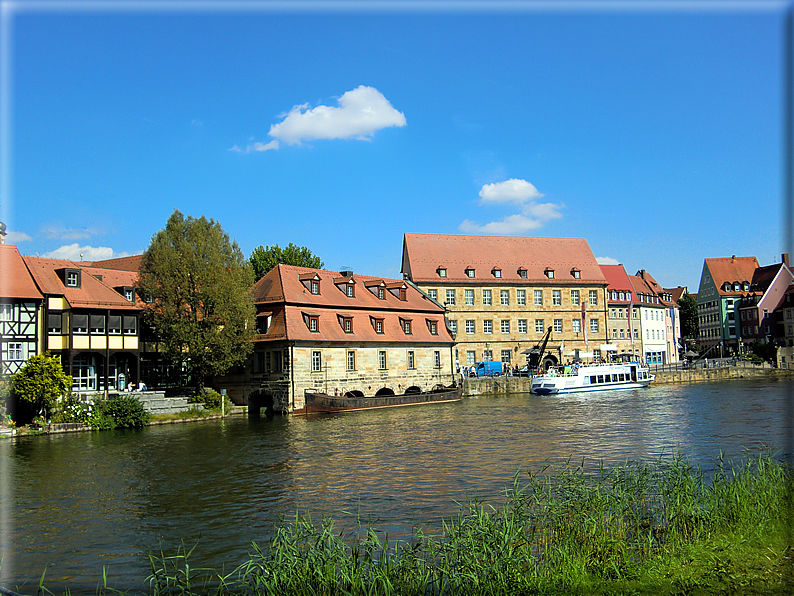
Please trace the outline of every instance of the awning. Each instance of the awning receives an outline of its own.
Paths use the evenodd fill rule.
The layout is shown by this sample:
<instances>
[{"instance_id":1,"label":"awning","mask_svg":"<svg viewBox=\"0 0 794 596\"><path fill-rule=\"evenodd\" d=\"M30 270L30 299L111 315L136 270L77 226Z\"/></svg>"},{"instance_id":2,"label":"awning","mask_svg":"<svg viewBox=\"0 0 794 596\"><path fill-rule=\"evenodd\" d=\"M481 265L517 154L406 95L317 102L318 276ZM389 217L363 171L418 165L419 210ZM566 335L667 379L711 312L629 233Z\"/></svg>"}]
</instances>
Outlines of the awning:
<instances>
[{"instance_id":1,"label":"awning","mask_svg":"<svg viewBox=\"0 0 794 596\"><path fill-rule=\"evenodd\" d=\"M601 344L600 348L602 352L611 352L609 351L617 352L617 346L613 344Z\"/></svg>"}]
</instances>

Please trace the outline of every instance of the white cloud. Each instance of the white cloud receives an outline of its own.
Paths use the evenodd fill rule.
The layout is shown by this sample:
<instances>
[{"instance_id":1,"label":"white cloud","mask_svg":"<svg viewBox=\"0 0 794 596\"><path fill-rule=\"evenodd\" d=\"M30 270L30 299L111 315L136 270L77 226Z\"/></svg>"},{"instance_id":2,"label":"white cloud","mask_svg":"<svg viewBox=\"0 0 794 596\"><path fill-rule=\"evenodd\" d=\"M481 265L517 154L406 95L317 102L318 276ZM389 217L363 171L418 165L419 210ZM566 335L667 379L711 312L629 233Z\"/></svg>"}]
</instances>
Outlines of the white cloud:
<instances>
[{"instance_id":1,"label":"white cloud","mask_svg":"<svg viewBox=\"0 0 794 596\"><path fill-rule=\"evenodd\" d=\"M64 240L74 240L88 238L101 232L93 229L84 228L84 229L67 228L57 225L52 225L41 230L40 234L47 238L52 238Z\"/></svg>"},{"instance_id":2,"label":"white cloud","mask_svg":"<svg viewBox=\"0 0 794 596\"><path fill-rule=\"evenodd\" d=\"M115 253L111 247L104 247L80 246L76 243L62 246L53 251L41 255L42 257L51 258L72 260L77 262L81 261L93 261L130 256L131 253Z\"/></svg>"},{"instance_id":3,"label":"white cloud","mask_svg":"<svg viewBox=\"0 0 794 596\"><path fill-rule=\"evenodd\" d=\"M470 220L465 220L460 224L459 229L464 232L471 233L501 235L510 235L521 234L541 227L551 220L561 218L564 205L552 203L537 203L536 200L544 196L535 186L523 179L511 179L503 182L493 183L483 185L479 194L480 198L480 205L499 204L514 204L520 207L520 213L509 215L500 221L496 221L481 225Z\"/></svg>"},{"instance_id":4,"label":"white cloud","mask_svg":"<svg viewBox=\"0 0 794 596\"><path fill-rule=\"evenodd\" d=\"M523 179L511 179L507 181L483 185L479 195L481 199L480 204L497 203L510 203L523 204L531 200L535 200L545 196L539 192L535 186Z\"/></svg>"},{"instance_id":5,"label":"white cloud","mask_svg":"<svg viewBox=\"0 0 794 596\"><path fill-rule=\"evenodd\" d=\"M287 113L281 115L282 121L271 126L268 134L273 140L267 143L257 142L242 149L236 145L228 150L240 153L245 153L278 149L282 144L291 145L299 145L305 141L328 139L349 139L370 140L376 131L384 128L406 126L406 119L404 114L393 108L389 101L375 88L362 85L343 94L338 101L338 107L321 105L311 108L308 104L296 105Z\"/></svg>"},{"instance_id":6,"label":"white cloud","mask_svg":"<svg viewBox=\"0 0 794 596\"><path fill-rule=\"evenodd\" d=\"M8 231L5 238L5 242L8 244L17 244L21 242L28 241L32 241L32 238L26 234L22 232Z\"/></svg>"},{"instance_id":7,"label":"white cloud","mask_svg":"<svg viewBox=\"0 0 794 596\"><path fill-rule=\"evenodd\" d=\"M603 265L619 265L620 263L618 260L611 257L596 257L596 260L598 264Z\"/></svg>"}]
</instances>

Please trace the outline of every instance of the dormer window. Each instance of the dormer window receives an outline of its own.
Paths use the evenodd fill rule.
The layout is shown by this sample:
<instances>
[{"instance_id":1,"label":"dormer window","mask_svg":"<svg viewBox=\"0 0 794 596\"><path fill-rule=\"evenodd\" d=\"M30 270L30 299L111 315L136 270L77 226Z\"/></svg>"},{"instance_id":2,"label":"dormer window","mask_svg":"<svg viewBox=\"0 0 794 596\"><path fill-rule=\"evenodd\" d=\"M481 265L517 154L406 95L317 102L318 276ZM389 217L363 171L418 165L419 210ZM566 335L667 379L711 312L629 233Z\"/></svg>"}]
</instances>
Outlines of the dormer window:
<instances>
[{"instance_id":1,"label":"dormer window","mask_svg":"<svg viewBox=\"0 0 794 596\"><path fill-rule=\"evenodd\" d=\"M311 313L302 313L305 323L310 332L319 332L319 315Z\"/></svg>"},{"instance_id":2,"label":"dormer window","mask_svg":"<svg viewBox=\"0 0 794 596\"><path fill-rule=\"evenodd\" d=\"M581 277L581 272L579 269L575 268L571 269L571 275L572 275L574 279L580 279Z\"/></svg>"},{"instance_id":3,"label":"dormer window","mask_svg":"<svg viewBox=\"0 0 794 596\"><path fill-rule=\"evenodd\" d=\"M733 284L733 290L734 292L738 292L741 291L741 287L738 281Z\"/></svg>"},{"instance_id":4,"label":"dormer window","mask_svg":"<svg viewBox=\"0 0 794 596\"><path fill-rule=\"evenodd\" d=\"M499 279L503 276L502 275L501 269L497 268L495 268L491 270L493 277Z\"/></svg>"},{"instance_id":5,"label":"dormer window","mask_svg":"<svg viewBox=\"0 0 794 596\"><path fill-rule=\"evenodd\" d=\"M750 283L745 281L743 284L743 290L746 291L744 292L749 291L750 287Z\"/></svg>"},{"instance_id":6,"label":"dormer window","mask_svg":"<svg viewBox=\"0 0 794 596\"><path fill-rule=\"evenodd\" d=\"M381 300L385 300L385 290L383 287L379 287L378 290L378 298Z\"/></svg>"},{"instance_id":7,"label":"dormer window","mask_svg":"<svg viewBox=\"0 0 794 596\"><path fill-rule=\"evenodd\" d=\"M377 334L384 334L384 319L376 317L370 317L371 323L374 329Z\"/></svg>"},{"instance_id":8,"label":"dormer window","mask_svg":"<svg viewBox=\"0 0 794 596\"><path fill-rule=\"evenodd\" d=\"M315 273L305 273L299 275L299 279L308 290L314 295L320 295L320 277Z\"/></svg>"},{"instance_id":9,"label":"dormer window","mask_svg":"<svg viewBox=\"0 0 794 596\"><path fill-rule=\"evenodd\" d=\"M341 326L344 332L348 334L353 334L353 318L346 316L339 316L338 318Z\"/></svg>"},{"instance_id":10,"label":"dormer window","mask_svg":"<svg viewBox=\"0 0 794 596\"><path fill-rule=\"evenodd\" d=\"M124 288L124 296L127 301L132 302L133 302L134 298L133 288Z\"/></svg>"},{"instance_id":11,"label":"dormer window","mask_svg":"<svg viewBox=\"0 0 794 596\"><path fill-rule=\"evenodd\" d=\"M521 279L527 279L527 269L526 269L522 267L517 270L518 274Z\"/></svg>"},{"instance_id":12,"label":"dormer window","mask_svg":"<svg viewBox=\"0 0 794 596\"><path fill-rule=\"evenodd\" d=\"M440 267L438 267L436 271L437 271L438 276L442 278L446 278L447 276L447 272L446 268Z\"/></svg>"},{"instance_id":13,"label":"dormer window","mask_svg":"<svg viewBox=\"0 0 794 596\"><path fill-rule=\"evenodd\" d=\"M63 276L64 286L71 288L80 288L81 284L80 271L76 269L64 269L63 272L64 278Z\"/></svg>"},{"instance_id":14,"label":"dormer window","mask_svg":"<svg viewBox=\"0 0 794 596\"><path fill-rule=\"evenodd\" d=\"M401 301L407 301L407 296L406 292L408 287L402 282L398 282L387 285L386 288Z\"/></svg>"},{"instance_id":15,"label":"dormer window","mask_svg":"<svg viewBox=\"0 0 794 596\"><path fill-rule=\"evenodd\" d=\"M468 278L475 278L475 269L470 267L465 268L465 273Z\"/></svg>"},{"instance_id":16,"label":"dormer window","mask_svg":"<svg viewBox=\"0 0 794 596\"><path fill-rule=\"evenodd\" d=\"M554 279L554 270L547 267L544 271L545 276L549 279Z\"/></svg>"},{"instance_id":17,"label":"dormer window","mask_svg":"<svg viewBox=\"0 0 794 596\"><path fill-rule=\"evenodd\" d=\"M412 334L411 325L411 319L408 319L400 318L400 324L404 333L407 335L411 335Z\"/></svg>"},{"instance_id":18,"label":"dormer window","mask_svg":"<svg viewBox=\"0 0 794 596\"><path fill-rule=\"evenodd\" d=\"M315 281L311 281L311 293L315 295L319 295L320 291L319 290L319 282Z\"/></svg>"},{"instance_id":19,"label":"dormer window","mask_svg":"<svg viewBox=\"0 0 794 596\"><path fill-rule=\"evenodd\" d=\"M437 322L434 320L427 320L428 329L431 335L438 335Z\"/></svg>"}]
</instances>

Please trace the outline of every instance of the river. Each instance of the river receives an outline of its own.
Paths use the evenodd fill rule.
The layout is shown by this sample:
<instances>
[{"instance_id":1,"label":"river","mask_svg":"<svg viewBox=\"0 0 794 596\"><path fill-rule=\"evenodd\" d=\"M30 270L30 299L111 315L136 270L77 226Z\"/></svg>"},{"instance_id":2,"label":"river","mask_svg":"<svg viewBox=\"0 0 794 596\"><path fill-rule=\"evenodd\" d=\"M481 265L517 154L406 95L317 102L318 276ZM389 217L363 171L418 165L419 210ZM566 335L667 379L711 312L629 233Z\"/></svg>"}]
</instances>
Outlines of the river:
<instances>
[{"instance_id":1,"label":"river","mask_svg":"<svg viewBox=\"0 0 794 596\"><path fill-rule=\"evenodd\" d=\"M193 565L233 568L244 559L254 541L265 544L280 518L310 511L314 520L333 515L340 529L354 529L359 520L398 535L420 525L434 528L458 510L455 503L475 498L496 502L519 468L537 471L546 463L558 464L569 458L593 467L667 456L678 450L692 461L709 469L721 451L730 459L770 449L782 451L791 443L792 427L788 424L794 380L781 380L743 380L694 385L660 385L645 389L542 397L523 395L465 398L459 403L312 417L233 418L204 422L150 427L140 430L93 432L0 440L0 546L1 550L0 586L32 594L45 567L48 587L58 593L68 586L74 594L93 593L105 567L113 587L139 589L149 569L146 553L161 550L172 554L180 544L196 548Z\"/></svg>"}]
</instances>

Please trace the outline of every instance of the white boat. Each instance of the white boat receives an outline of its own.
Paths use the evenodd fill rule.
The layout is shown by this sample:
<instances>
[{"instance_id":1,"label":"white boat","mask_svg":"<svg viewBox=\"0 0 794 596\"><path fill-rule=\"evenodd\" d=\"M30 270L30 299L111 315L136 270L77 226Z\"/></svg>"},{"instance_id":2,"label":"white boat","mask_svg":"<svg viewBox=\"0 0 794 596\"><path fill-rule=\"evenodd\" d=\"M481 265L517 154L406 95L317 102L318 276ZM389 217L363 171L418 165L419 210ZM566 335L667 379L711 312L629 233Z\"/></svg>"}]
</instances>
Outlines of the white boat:
<instances>
[{"instance_id":1,"label":"white boat","mask_svg":"<svg viewBox=\"0 0 794 596\"><path fill-rule=\"evenodd\" d=\"M622 363L582 364L555 368L550 368L545 375L533 377L530 392L539 395L622 389L629 389L647 387L655 377L649 374L649 367L636 362Z\"/></svg>"}]
</instances>

